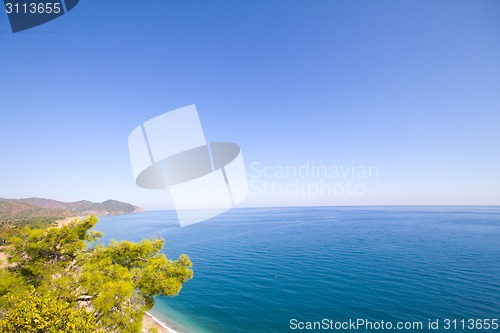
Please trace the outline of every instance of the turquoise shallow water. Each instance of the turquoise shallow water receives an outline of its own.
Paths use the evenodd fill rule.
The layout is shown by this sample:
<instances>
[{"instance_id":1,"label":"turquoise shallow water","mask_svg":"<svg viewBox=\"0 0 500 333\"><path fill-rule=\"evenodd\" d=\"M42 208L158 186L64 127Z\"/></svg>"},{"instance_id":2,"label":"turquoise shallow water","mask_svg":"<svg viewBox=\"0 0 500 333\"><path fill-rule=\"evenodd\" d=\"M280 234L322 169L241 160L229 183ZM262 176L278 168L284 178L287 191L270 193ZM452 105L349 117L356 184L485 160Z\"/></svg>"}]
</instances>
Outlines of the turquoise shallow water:
<instances>
[{"instance_id":1,"label":"turquoise shallow water","mask_svg":"<svg viewBox=\"0 0 500 333\"><path fill-rule=\"evenodd\" d=\"M96 228L106 233L104 240L138 240L155 236L166 238L165 252L170 258L186 252L194 263L195 278L187 283L177 298L158 297L152 313L158 317L173 321L193 332L295 332L289 320L306 321L332 320L338 322L361 319L373 322L422 322L424 326L406 330L392 329L407 332L500 332L500 329L463 329L459 321L456 329L445 330L445 319L500 319L500 207L324 207L298 208L268 208L236 209L203 223L179 228L173 211L162 211L112 217L102 217ZM336 331L347 332L388 331L359 327L355 330L341 329ZM429 319L440 321L438 330L427 329Z\"/></svg>"}]
</instances>

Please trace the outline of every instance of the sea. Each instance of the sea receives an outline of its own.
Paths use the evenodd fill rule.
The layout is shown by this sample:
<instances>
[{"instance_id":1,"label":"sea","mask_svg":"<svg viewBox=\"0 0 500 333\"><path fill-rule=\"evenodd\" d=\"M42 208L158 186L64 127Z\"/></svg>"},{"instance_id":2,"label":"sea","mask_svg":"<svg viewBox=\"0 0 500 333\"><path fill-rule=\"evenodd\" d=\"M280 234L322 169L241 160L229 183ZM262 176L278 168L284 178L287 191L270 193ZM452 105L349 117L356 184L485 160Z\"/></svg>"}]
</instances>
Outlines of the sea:
<instances>
[{"instance_id":1,"label":"sea","mask_svg":"<svg viewBox=\"0 0 500 333\"><path fill-rule=\"evenodd\" d=\"M154 237L163 238L167 241L163 252L173 260L183 253L188 254L193 263L194 278L186 283L178 297L157 297L151 314L181 332L217 332L226 333L249 332L484 332L500 332L500 206L379 206L375 207L299 207L234 209L204 222L181 228L174 211L156 211L118 216L102 216L95 229L104 232L103 243L111 239L136 241Z\"/></svg>"}]
</instances>

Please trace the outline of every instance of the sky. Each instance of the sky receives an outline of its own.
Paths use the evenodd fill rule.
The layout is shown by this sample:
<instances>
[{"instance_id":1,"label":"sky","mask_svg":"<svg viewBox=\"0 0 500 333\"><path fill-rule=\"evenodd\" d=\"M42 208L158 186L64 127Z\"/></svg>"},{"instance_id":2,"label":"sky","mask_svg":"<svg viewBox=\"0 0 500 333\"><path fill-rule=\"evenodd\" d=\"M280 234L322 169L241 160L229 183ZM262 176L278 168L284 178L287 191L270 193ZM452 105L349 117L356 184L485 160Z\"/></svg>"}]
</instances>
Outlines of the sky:
<instances>
[{"instance_id":1,"label":"sky","mask_svg":"<svg viewBox=\"0 0 500 333\"><path fill-rule=\"evenodd\" d=\"M82 1L72 11L49 23L18 33L11 33L7 15L0 12L0 198L46 197L64 201L117 199L149 209L172 208L168 190L144 190L135 185L128 153L128 136L135 127L156 116L187 105L196 104L207 141L229 141L240 145L247 169L249 194L242 206L335 205L416 205L449 204L500 205L500 2L495 0L344 1L177 1L155 0L140 2L111 0L107 1Z\"/></svg>"}]
</instances>

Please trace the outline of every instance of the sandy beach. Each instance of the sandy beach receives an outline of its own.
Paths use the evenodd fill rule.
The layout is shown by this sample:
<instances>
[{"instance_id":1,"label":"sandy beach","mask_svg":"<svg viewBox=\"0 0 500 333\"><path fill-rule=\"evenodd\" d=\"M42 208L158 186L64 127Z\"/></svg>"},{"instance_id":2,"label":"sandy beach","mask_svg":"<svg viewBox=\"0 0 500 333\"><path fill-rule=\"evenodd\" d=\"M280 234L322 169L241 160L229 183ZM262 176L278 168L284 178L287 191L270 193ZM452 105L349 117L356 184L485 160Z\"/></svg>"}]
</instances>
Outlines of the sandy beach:
<instances>
[{"instance_id":1,"label":"sandy beach","mask_svg":"<svg viewBox=\"0 0 500 333\"><path fill-rule=\"evenodd\" d=\"M146 312L143 318L143 325L142 332L148 332L149 328L156 327L159 333L178 333L177 331L169 327L164 323L160 321L153 316L147 312Z\"/></svg>"}]
</instances>

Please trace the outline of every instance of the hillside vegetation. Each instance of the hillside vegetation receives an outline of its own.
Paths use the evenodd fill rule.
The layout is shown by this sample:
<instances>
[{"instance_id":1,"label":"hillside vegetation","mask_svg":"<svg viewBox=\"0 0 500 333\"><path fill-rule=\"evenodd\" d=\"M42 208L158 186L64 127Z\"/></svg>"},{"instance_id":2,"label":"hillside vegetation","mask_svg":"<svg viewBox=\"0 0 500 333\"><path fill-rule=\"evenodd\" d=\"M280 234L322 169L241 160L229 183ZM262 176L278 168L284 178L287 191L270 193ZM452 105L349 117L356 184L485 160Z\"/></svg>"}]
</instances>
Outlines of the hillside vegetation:
<instances>
[{"instance_id":1,"label":"hillside vegetation","mask_svg":"<svg viewBox=\"0 0 500 333\"><path fill-rule=\"evenodd\" d=\"M76 213L79 213L76 215L95 215L99 216L106 215L118 215L126 213L140 212L144 210L131 204L114 200L108 200L101 203L95 203L90 201L84 200L73 202L63 202L51 199L39 198L9 199L0 199L0 202L11 202L22 203L53 210L64 210Z\"/></svg>"},{"instance_id":2,"label":"hillside vegetation","mask_svg":"<svg viewBox=\"0 0 500 333\"><path fill-rule=\"evenodd\" d=\"M55 225L56 221L66 218L79 216L94 215L100 216L105 215L117 215L143 211L142 209L130 204L114 200L108 200L101 203L94 203L89 201L65 202L50 199L38 198L14 199L6 199L0 198L0 245L4 244L7 238L19 234L20 230L25 227L29 227L33 229L44 228Z\"/></svg>"},{"instance_id":3,"label":"hillside vegetation","mask_svg":"<svg viewBox=\"0 0 500 333\"><path fill-rule=\"evenodd\" d=\"M68 211L57 209L51 209L34 206L26 203L10 201L2 201L0 204L0 245L4 244L7 238L19 234L20 230L25 227L29 227L34 229L47 227L55 224L55 222L61 219L73 216L75 216L75 213Z\"/></svg>"}]
</instances>

